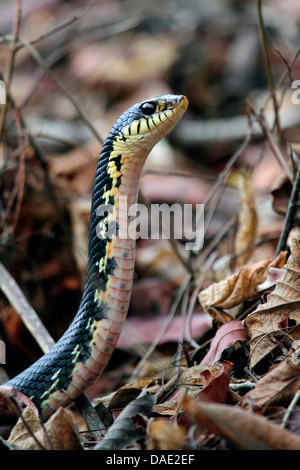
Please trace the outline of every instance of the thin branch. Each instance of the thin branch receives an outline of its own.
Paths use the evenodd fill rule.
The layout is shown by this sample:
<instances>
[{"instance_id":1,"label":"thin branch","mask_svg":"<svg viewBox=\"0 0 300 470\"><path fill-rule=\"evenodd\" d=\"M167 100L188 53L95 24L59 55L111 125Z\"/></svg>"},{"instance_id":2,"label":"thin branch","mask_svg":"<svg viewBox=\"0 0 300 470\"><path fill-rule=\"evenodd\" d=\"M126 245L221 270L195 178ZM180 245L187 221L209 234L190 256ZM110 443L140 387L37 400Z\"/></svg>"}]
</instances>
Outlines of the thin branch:
<instances>
[{"instance_id":1,"label":"thin branch","mask_svg":"<svg viewBox=\"0 0 300 470\"><path fill-rule=\"evenodd\" d=\"M295 407L300 399L300 390L298 390L294 396L290 404L289 405L287 410L285 414L282 422L280 426L282 429L286 427L288 420L290 417Z\"/></svg>"},{"instance_id":2,"label":"thin branch","mask_svg":"<svg viewBox=\"0 0 300 470\"><path fill-rule=\"evenodd\" d=\"M89 128L98 141L103 145L103 140L94 126L86 113L77 99L69 90L56 76L49 67L38 51L27 41L23 38L20 37L19 40L26 48L29 52L33 58L52 80L63 95L67 97L68 99L73 105L81 118Z\"/></svg>"},{"instance_id":3,"label":"thin branch","mask_svg":"<svg viewBox=\"0 0 300 470\"><path fill-rule=\"evenodd\" d=\"M95 440L100 441L103 437L103 430L105 427L95 409L92 405L89 399L85 393L79 397L75 400L75 404L83 418L87 426L88 431L93 434Z\"/></svg>"},{"instance_id":4,"label":"thin branch","mask_svg":"<svg viewBox=\"0 0 300 470\"><path fill-rule=\"evenodd\" d=\"M285 250L288 237L290 232L293 227L296 214L298 208L298 204L300 187L300 162L298 162L298 166L296 175L292 190L287 212L285 220L284 226L278 245L276 252L276 257L280 252Z\"/></svg>"},{"instance_id":5,"label":"thin branch","mask_svg":"<svg viewBox=\"0 0 300 470\"><path fill-rule=\"evenodd\" d=\"M82 18L99 0L91 0L86 7L85 7L77 14L67 21L47 32L42 34L39 36L29 41L30 44L33 45L52 36L58 32L70 26ZM17 46L16 50L18 50L25 46L26 47L24 43L22 43Z\"/></svg>"},{"instance_id":6,"label":"thin branch","mask_svg":"<svg viewBox=\"0 0 300 470\"><path fill-rule=\"evenodd\" d=\"M261 126L262 129L272 151L277 160L284 170L287 176L292 183L293 179L293 175L292 172L278 145L274 138L272 133L267 124L264 116L261 111L259 115L255 110L254 106L248 100L247 102L249 110L255 117Z\"/></svg>"},{"instance_id":7,"label":"thin branch","mask_svg":"<svg viewBox=\"0 0 300 470\"><path fill-rule=\"evenodd\" d=\"M266 73L269 87L273 102L274 111L275 117L275 128L277 135L279 142L280 140L281 131L280 127L279 110L276 94L276 89L273 77L270 60L269 56L267 43L266 32L263 19L262 8L261 0L257 0L257 6L259 25L259 29L264 57Z\"/></svg>"},{"instance_id":8,"label":"thin branch","mask_svg":"<svg viewBox=\"0 0 300 470\"><path fill-rule=\"evenodd\" d=\"M32 307L31 307L20 288L1 262L0 263L0 288L11 304L18 313L22 320L37 342L44 353L48 352L54 344L54 341Z\"/></svg>"}]
</instances>

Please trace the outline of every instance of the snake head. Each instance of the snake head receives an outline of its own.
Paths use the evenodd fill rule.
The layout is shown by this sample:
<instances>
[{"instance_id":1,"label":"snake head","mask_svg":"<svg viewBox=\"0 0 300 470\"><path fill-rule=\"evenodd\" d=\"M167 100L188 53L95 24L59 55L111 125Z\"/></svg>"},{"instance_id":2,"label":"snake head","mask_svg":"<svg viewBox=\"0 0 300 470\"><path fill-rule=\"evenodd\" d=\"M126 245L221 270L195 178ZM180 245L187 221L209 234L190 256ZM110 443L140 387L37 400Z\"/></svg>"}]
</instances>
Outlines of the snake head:
<instances>
[{"instance_id":1,"label":"snake head","mask_svg":"<svg viewBox=\"0 0 300 470\"><path fill-rule=\"evenodd\" d=\"M168 94L145 100L136 104L123 113L116 123L114 128L119 134L119 142L124 141L127 147L131 144L138 145L148 151L160 140L174 128L186 111L188 107L188 99L183 95L176 95Z\"/></svg>"}]
</instances>

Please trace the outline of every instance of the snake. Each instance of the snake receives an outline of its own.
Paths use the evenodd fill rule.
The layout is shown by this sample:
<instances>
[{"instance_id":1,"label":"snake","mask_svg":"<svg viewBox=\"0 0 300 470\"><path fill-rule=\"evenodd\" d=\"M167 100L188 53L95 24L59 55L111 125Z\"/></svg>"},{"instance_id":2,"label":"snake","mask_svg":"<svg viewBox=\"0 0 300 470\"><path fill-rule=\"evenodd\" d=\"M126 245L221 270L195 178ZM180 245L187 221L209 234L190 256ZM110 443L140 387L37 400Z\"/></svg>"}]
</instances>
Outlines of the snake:
<instances>
[{"instance_id":1,"label":"snake","mask_svg":"<svg viewBox=\"0 0 300 470\"><path fill-rule=\"evenodd\" d=\"M109 133L102 146L96 169L92 195L89 229L88 252L85 282L79 308L70 325L62 336L49 351L17 376L8 381L5 385L19 391L33 402L43 420L47 420L59 407L69 405L89 389L101 375L113 353L127 315L132 292L134 273L136 240L122 229L133 216L129 214L129 208L137 203L141 175L145 161L153 147L174 128L188 108L188 100L185 95L165 94L133 105L118 118ZM120 203L126 199L126 206Z\"/></svg>"}]
</instances>

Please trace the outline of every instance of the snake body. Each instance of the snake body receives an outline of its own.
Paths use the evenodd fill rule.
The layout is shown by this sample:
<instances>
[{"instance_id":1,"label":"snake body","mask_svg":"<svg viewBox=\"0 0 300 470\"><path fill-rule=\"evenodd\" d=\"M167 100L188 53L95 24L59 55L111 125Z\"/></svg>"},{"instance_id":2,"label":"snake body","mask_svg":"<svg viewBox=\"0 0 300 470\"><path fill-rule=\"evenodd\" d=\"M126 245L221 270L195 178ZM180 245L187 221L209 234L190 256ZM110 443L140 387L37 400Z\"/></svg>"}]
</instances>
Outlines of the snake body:
<instances>
[{"instance_id":1,"label":"snake body","mask_svg":"<svg viewBox=\"0 0 300 470\"><path fill-rule=\"evenodd\" d=\"M100 376L111 356L116 344L127 314L132 289L135 255L135 239L118 234L120 225L128 220L128 211L121 211L121 196L126 197L127 208L137 202L139 182L144 163L153 146L173 128L183 115L188 105L187 97L180 95L164 95L134 105L122 114L113 126L104 143L99 158L94 183L90 220L88 257L85 286L78 311L71 324L64 334L51 350L28 368L6 384L20 391L32 400L39 410L43 419L47 419L59 406L65 406L85 392ZM107 211L103 210L107 205L111 209Z\"/></svg>"}]
</instances>

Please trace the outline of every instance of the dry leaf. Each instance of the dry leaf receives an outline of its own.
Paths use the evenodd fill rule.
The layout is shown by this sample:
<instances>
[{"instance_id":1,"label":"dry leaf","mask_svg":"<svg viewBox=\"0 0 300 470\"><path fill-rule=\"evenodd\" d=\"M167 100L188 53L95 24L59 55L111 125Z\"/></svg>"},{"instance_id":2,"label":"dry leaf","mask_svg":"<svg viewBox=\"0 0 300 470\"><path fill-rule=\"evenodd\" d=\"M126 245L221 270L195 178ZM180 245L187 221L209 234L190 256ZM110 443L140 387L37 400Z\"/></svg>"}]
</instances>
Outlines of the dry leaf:
<instances>
[{"instance_id":1,"label":"dry leaf","mask_svg":"<svg viewBox=\"0 0 300 470\"><path fill-rule=\"evenodd\" d=\"M48 420L43 429L34 413L31 409L27 408L22 417L19 418L18 422L13 430L9 439L9 442L28 450L54 449L55 450L81 450L82 448L76 431L74 425L71 412L63 408L59 408L52 417ZM31 432L27 430L29 426ZM24 423L25 418L27 426Z\"/></svg>"},{"instance_id":2,"label":"dry leaf","mask_svg":"<svg viewBox=\"0 0 300 470\"><path fill-rule=\"evenodd\" d=\"M0 430L0 436L5 439L8 438L17 421L19 417L22 412L26 411L27 408L30 408L35 415L38 416L38 410L32 401L28 397L24 395L20 392L12 387L4 385L0 387L0 413L1 417Z\"/></svg>"},{"instance_id":3,"label":"dry leaf","mask_svg":"<svg viewBox=\"0 0 300 470\"><path fill-rule=\"evenodd\" d=\"M293 359L287 358L259 380L255 388L251 390L243 397L242 404L244 408L250 408L254 405L255 406L265 407L271 405L288 405L300 387L300 366Z\"/></svg>"},{"instance_id":4,"label":"dry leaf","mask_svg":"<svg viewBox=\"0 0 300 470\"><path fill-rule=\"evenodd\" d=\"M252 183L249 177L239 173L238 183L240 194L240 200L239 223L238 229L235 240L235 252L238 256L237 259L237 266L242 266L246 263L253 253L253 249L249 251L249 247L255 243L258 225L258 218L256 210L255 196Z\"/></svg>"},{"instance_id":5,"label":"dry leaf","mask_svg":"<svg viewBox=\"0 0 300 470\"><path fill-rule=\"evenodd\" d=\"M183 428L176 423L160 418L152 422L149 429L150 435L150 440L147 449L150 450L182 450L184 447L186 437Z\"/></svg>"},{"instance_id":6,"label":"dry leaf","mask_svg":"<svg viewBox=\"0 0 300 470\"><path fill-rule=\"evenodd\" d=\"M300 437L270 422L265 418L244 410L236 406L221 405L213 403L198 402L185 396L183 401L183 405L188 414L198 423L206 426L214 433L221 436L241 449L248 450L300 450Z\"/></svg>"},{"instance_id":7,"label":"dry leaf","mask_svg":"<svg viewBox=\"0 0 300 470\"><path fill-rule=\"evenodd\" d=\"M257 295L257 286L263 283L267 277L267 272L270 267L283 267L285 262L286 252L282 252L273 260L264 260L251 265L242 267L238 272L217 283L213 284L204 290L199 295L199 299L204 309L208 311L210 307L215 307L227 309L235 307L245 300L253 298Z\"/></svg>"},{"instance_id":8,"label":"dry leaf","mask_svg":"<svg viewBox=\"0 0 300 470\"><path fill-rule=\"evenodd\" d=\"M123 449L131 445L136 441L145 437L148 421L156 401L155 395L150 394L143 390L138 397L130 403L120 414L108 430L104 438L96 445L95 450L112 450Z\"/></svg>"},{"instance_id":9,"label":"dry leaf","mask_svg":"<svg viewBox=\"0 0 300 470\"><path fill-rule=\"evenodd\" d=\"M300 248L296 239L292 240L291 254L283 270L282 276L276 283L274 291L269 294L266 303L261 305L244 320L244 324L248 331L250 338L250 345L251 357L250 366L252 368L277 346L284 336L286 341L291 342L296 341L300 339L300 290L299 286L300 278Z\"/></svg>"},{"instance_id":10,"label":"dry leaf","mask_svg":"<svg viewBox=\"0 0 300 470\"><path fill-rule=\"evenodd\" d=\"M203 399L217 403L225 403L227 398L228 393L228 389L232 372L235 365L229 361L223 361L222 369L215 373L211 374L210 370L204 370L201 374L203 385L203 389L198 396Z\"/></svg>"},{"instance_id":11,"label":"dry leaf","mask_svg":"<svg viewBox=\"0 0 300 470\"><path fill-rule=\"evenodd\" d=\"M14 427L9 437L8 442L22 448L33 449L33 448L43 450L43 444L39 446L38 442L34 440L33 435L36 435L42 428L40 421L38 417L31 408L27 407L22 415L22 418L19 418L17 423ZM36 443L36 446L32 447L32 443ZM25 425L24 420L26 423Z\"/></svg>"},{"instance_id":12,"label":"dry leaf","mask_svg":"<svg viewBox=\"0 0 300 470\"><path fill-rule=\"evenodd\" d=\"M225 349L233 344L237 341L245 341L248 337L248 333L239 320L233 320L229 322L222 325L217 331L211 343L209 352L206 355L201 361L201 365L209 365L214 363L220 359L222 354Z\"/></svg>"}]
</instances>

